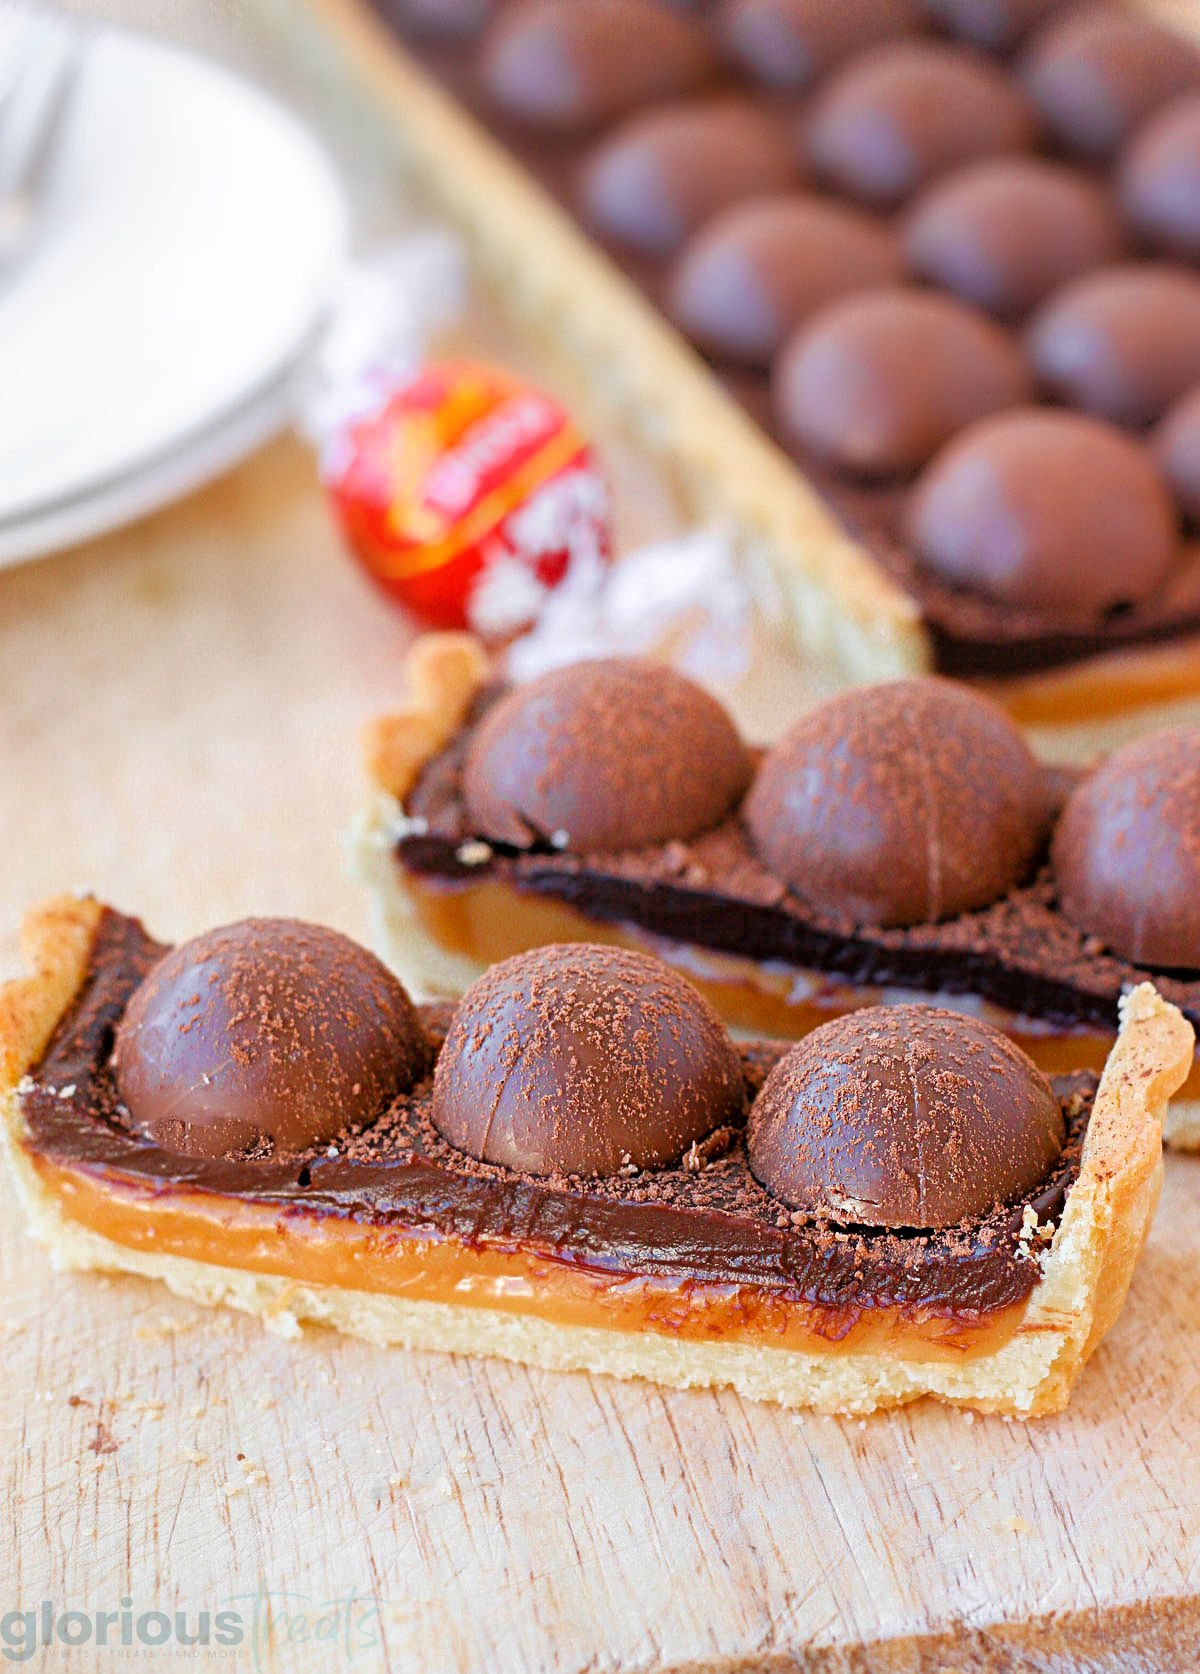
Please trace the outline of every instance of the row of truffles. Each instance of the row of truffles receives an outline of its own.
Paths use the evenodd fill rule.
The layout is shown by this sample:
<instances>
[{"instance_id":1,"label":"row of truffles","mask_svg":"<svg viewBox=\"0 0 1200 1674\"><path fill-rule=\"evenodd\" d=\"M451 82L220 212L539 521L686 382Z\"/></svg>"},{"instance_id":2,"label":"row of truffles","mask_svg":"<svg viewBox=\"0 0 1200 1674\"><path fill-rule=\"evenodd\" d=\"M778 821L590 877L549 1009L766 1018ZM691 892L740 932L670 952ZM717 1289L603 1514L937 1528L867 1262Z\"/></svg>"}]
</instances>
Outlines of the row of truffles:
<instances>
[{"instance_id":1,"label":"row of truffles","mask_svg":"<svg viewBox=\"0 0 1200 1674\"><path fill-rule=\"evenodd\" d=\"M1065 1144L1064 1114L1048 1082L1020 1050L990 1026L948 1012L916 1007L876 1008L829 1023L789 1051L773 1068L746 1115L746 1082L733 1041L707 1001L679 975L644 954L587 944L540 948L493 967L463 996L435 1063L430 1115L441 1136L466 1157L538 1177L612 1177L677 1165L690 1149L745 1123L750 1169L767 1191L785 1206L838 1223L929 1229L951 1227L1022 1195L1043 1180ZM372 955L334 931L290 920L253 919L213 931L166 954L134 994L116 1033L114 1074L130 1125L162 1148L197 1158L275 1159L299 1153L372 1123L427 1076L433 1052L404 988Z\"/></svg>"},{"instance_id":2,"label":"row of truffles","mask_svg":"<svg viewBox=\"0 0 1200 1674\"><path fill-rule=\"evenodd\" d=\"M1048 776L1004 712L966 687L931 676L854 689L810 709L757 763L716 698L671 669L618 657L579 662L509 690L488 710L467 743L462 783L466 815L475 835L515 850L543 846L578 852L634 850L697 839L734 816L756 858L814 911L865 926L900 927L935 922L988 906L1030 878L1049 841L1060 909L1079 930L1122 958L1157 969L1200 969L1200 729L1167 730L1118 750L1079 782L1056 819Z\"/></svg>"},{"instance_id":3,"label":"row of truffles","mask_svg":"<svg viewBox=\"0 0 1200 1674\"><path fill-rule=\"evenodd\" d=\"M730 0L710 8L685 8L654 0L517 0L447 12L442 26L483 35L474 67L482 99L529 141L580 153L575 195L580 216L600 238L656 272L652 287L668 314L713 359L770 373L776 428L803 458L849 481L918 483L897 532L933 577L1006 606L1089 619L1158 595L1181 551L1180 517L1200 529L1200 145L1200 50L1120 0Z\"/></svg>"}]
</instances>

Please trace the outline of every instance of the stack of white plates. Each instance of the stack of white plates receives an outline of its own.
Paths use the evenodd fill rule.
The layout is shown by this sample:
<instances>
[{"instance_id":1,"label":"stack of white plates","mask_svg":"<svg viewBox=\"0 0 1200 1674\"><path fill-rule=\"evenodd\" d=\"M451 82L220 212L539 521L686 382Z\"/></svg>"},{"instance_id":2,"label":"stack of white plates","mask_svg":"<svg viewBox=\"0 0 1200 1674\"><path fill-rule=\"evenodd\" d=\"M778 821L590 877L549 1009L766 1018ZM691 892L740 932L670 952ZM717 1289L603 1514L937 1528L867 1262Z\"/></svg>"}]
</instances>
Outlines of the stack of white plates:
<instances>
[{"instance_id":1,"label":"stack of white plates","mask_svg":"<svg viewBox=\"0 0 1200 1674\"><path fill-rule=\"evenodd\" d=\"M0 278L0 565L38 556L135 517L179 495L232 464L287 421L299 371L319 331L346 251L346 215L338 183L322 151L295 118L258 90L222 69L149 40L105 29L89 44L36 243L22 261Z\"/></svg>"}]
</instances>

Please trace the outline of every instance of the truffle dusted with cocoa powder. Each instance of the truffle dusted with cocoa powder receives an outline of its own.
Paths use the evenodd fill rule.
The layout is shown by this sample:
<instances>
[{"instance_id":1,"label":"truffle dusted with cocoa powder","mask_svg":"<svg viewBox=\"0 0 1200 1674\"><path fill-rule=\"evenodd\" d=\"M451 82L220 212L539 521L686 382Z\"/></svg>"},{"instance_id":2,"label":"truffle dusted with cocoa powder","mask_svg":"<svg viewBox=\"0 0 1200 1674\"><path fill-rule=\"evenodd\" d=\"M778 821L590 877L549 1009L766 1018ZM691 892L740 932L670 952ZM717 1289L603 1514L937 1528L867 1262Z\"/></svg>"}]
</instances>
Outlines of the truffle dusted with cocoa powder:
<instances>
[{"instance_id":1,"label":"truffle dusted with cocoa powder","mask_svg":"<svg viewBox=\"0 0 1200 1674\"><path fill-rule=\"evenodd\" d=\"M755 194L778 190L796 182L799 173L785 123L747 98L726 97L674 104L634 115L593 153L583 171L579 194L585 220L602 237L651 257L672 254L697 227L727 205Z\"/></svg>"},{"instance_id":2,"label":"truffle dusted with cocoa powder","mask_svg":"<svg viewBox=\"0 0 1200 1674\"><path fill-rule=\"evenodd\" d=\"M375 1119L396 1095L409 1091L427 1068L429 1049L414 1007L403 987L371 953L333 930L289 919L248 919L201 935L165 954L135 992L117 1029L115 1053L116 1081L132 1127L168 1151L207 1159L271 1148L276 1154L294 1153Z\"/></svg>"},{"instance_id":3,"label":"truffle dusted with cocoa powder","mask_svg":"<svg viewBox=\"0 0 1200 1674\"><path fill-rule=\"evenodd\" d=\"M520 848L543 842L576 850L637 848L675 839L687 840L718 824L739 798L749 778L749 757L729 716L715 698L672 669L635 660L614 658L580 662L548 673L508 692L487 714L472 737L464 768L464 797L473 828L484 837Z\"/></svg>"},{"instance_id":4,"label":"truffle dusted with cocoa powder","mask_svg":"<svg viewBox=\"0 0 1200 1674\"><path fill-rule=\"evenodd\" d=\"M686 247L671 277L665 306L672 317L698 344L719 358L765 368L792 330L829 303L854 292L900 281L905 269L898 240L888 223L868 213L809 193L756 197L716 215Z\"/></svg>"},{"instance_id":5,"label":"truffle dusted with cocoa powder","mask_svg":"<svg viewBox=\"0 0 1200 1674\"><path fill-rule=\"evenodd\" d=\"M480 34L497 9L500 0L387 0L385 10L389 18L418 39L442 45L449 43L460 45Z\"/></svg>"},{"instance_id":6,"label":"truffle dusted with cocoa powder","mask_svg":"<svg viewBox=\"0 0 1200 1674\"><path fill-rule=\"evenodd\" d=\"M1100 419L1048 409L1015 409L968 427L939 453L918 483L907 513L908 537L921 562L945 581L1004 604L1085 617L1137 604L1164 584L1179 548L1178 520L1166 480L1144 444Z\"/></svg>"},{"instance_id":7,"label":"truffle dusted with cocoa powder","mask_svg":"<svg viewBox=\"0 0 1200 1674\"><path fill-rule=\"evenodd\" d=\"M433 1119L446 1140L470 1156L534 1175L615 1175L625 1168L643 1169L676 1162L688 1147L741 1116L744 1090L740 1061L725 1028L707 1001L671 969L640 953L587 944L562 944L518 955L491 968L468 990L456 1010L435 1071Z\"/></svg>"},{"instance_id":8,"label":"truffle dusted with cocoa powder","mask_svg":"<svg viewBox=\"0 0 1200 1674\"><path fill-rule=\"evenodd\" d=\"M925 0L928 13L954 35L986 50L999 52L1008 51L1031 29L1046 18L1064 0Z\"/></svg>"},{"instance_id":9,"label":"truffle dusted with cocoa powder","mask_svg":"<svg viewBox=\"0 0 1200 1674\"><path fill-rule=\"evenodd\" d=\"M1117 0L1096 0L1090 4L1067 5L1032 36L1020 64L1021 79L1059 144L1089 161L1102 162L1112 157L1149 113L1183 92L1200 87L1200 53L1181 32L1159 25L1144 8Z\"/></svg>"},{"instance_id":10,"label":"truffle dusted with cocoa powder","mask_svg":"<svg viewBox=\"0 0 1200 1674\"><path fill-rule=\"evenodd\" d=\"M806 89L843 60L871 46L920 27L922 22L920 0L726 0L720 22L728 51L747 73L769 87L793 90Z\"/></svg>"},{"instance_id":11,"label":"truffle dusted with cocoa powder","mask_svg":"<svg viewBox=\"0 0 1200 1674\"><path fill-rule=\"evenodd\" d=\"M1080 929L1098 938L1120 957L1151 967L1200 969L1200 729L1179 729L1156 734L1119 749L1083 780L1068 799L1055 832L1052 855L1062 910Z\"/></svg>"},{"instance_id":12,"label":"truffle dusted with cocoa powder","mask_svg":"<svg viewBox=\"0 0 1200 1674\"><path fill-rule=\"evenodd\" d=\"M1046 1177L1066 1141L1063 1111L1047 1080L1021 1050L997 1030L977 1020L933 1007L898 1006L865 1008L825 1024L794 1046L770 1073L750 1112L747 1150L752 1171L769 1192L792 1207L845 1224L936 1230L949 1228L1020 1196Z\"/></svg>"},{"instance_id":13,"label":"truffle dusted with cocoa powder","mask_svg":"<svg viewBox=\"0 0 1200 1674\"><path fill-rule=\"evenodd\" d=\"M935 921L992 903L1026 874L1043 839L1048 813L1047 789L1041 769L1012 723L992 704L952 682L928 676L858 689L830 699L807 714L764 758L746 803L745 816L753 844L766 865L815 908L859 923L895 927Z\"/></svg>"},{"instance_id":14,"label":"truffle dusted with cocoa powder","mask_svg":"<svg viewBox=\"0 0 1200 1674\"><path fill-rule=\"evenodd\" d=\"M1119 180L1121 198L1132 225L1150 247L1192 262L1200 259L1200 94L1193 94L1174 101L1141 128L1122 159Z\"/></svg>"},{"instance_id":15,"label":"truffle dusted with cocoa powder","mask_svg":"<svg viewBox=\"0 0 1200 1674\"><path fill-rule=\"evenodd\" d=\"M486 38L482 67L483 86L495 107L530 129L561 136L582 135L643 105L695 93L707 82L714 68L712 52L699 22L652 0L520 0L504 8Z\"/></svg>"},{"instance_id":16,"label":"truffle dusted with cocoa powder","mask_svg":"<svg viewBox=\"0 0 1200 1674\"><path fill-rule=\"evenodd\" d=\"M819 459L849 474L882 478L914 473L961 427L988 414L1026 401L1032 394L1032 377L1017 342L991 318L954 298L903 286L861 292L829 305L797 330L776 365L773 394L781 429Z\"/></svg>"},{"instance_id":17,"label":"truffle dusted with cocoa powder","mask_svg":"<svg viewBox=\"0 0 1200 1674\"><path fill-rule=\"evenodd\" d=\"M1153 442L1155 456L1167 479L1189 523L1195 528L1200 528L1200 384L1172 406L1156 430Z\"/></svg>"},{"instance_id":18,"label":"truffle dusted with cocoa powder","mask_svg":"<svg viewBox=\"0 0 1200 1674\"><path fill-rule=\"evenodd\" d=\"M1055 294L1032 318L1028 339L1031 360L1046 390L1057 398L1119 424L1139 427L1159 419L1168 405L1200 380L1200 275L1168 263L1130 263L1087 274Z\"/></svg>"},{"instance_id":19,"label":"truffle dusted with cocoa powder","mask_svg":"<svg viewBox=\"0 0 1200 1674\"><path fill-rule=\"evenodd\" d=\"M878 46L856 57L821 89L806 120L807 155L815 174L837 192L880 209L896 206L936 177L978 158L1030 150L1038 133L1035 115L1018 85L999 66L970 47L935 41L900 41Z\"/></svg>"},{"instance_id":20,"label":"truffle dusted with cocoa powder","mask_svg":"<svg viewBox=\"0 0 1200 1674\"><path fill-rule=\"evenodd\" d=\"M905 247L914 272L1001 318L1014 319L1034 308L1055 288L1100 265L1116 260L1125 249L1122 228L1110 191L1082 171L1043 159L1019 157L987 160L953 174L929 189L914 205L905 227Z\"/></svg>"}]
</instances>

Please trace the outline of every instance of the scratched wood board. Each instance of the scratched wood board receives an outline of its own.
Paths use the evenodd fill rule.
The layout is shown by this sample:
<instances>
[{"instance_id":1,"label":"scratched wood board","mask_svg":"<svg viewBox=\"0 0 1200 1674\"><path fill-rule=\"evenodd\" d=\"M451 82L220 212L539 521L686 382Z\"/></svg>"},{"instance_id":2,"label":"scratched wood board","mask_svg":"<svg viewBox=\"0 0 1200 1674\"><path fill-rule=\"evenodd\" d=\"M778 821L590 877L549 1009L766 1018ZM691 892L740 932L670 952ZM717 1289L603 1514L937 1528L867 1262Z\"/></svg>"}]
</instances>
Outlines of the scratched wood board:
<instances>
[{"instance_id":1,"label":"scratched wood board","mask_svg":"<svg viewBox=\"0 0 1200 1674\"><path fill-rule=\"evenodd\" d=\"M7 1179L0 1179L0 1650L19 1650L27 1611L113 1616L183 1611L185 1631L232 1610L242 1642L189 1653L192 1664L234 1669L463 1671L904 1670L1193 1670L1200 1665L1200 1481L1191 1419L1200 1388L1200 1163L1172 1159L1156 1225L1124 1316L1087 1371L1068 1415L1031 1426L967 1417L927 1405L856 1422L791 1415L725 1394L673 1392L487 1363L383 1351L320 1332L287 1342L236 1316L203 1311L143 1281L57 1273L25 1237ZM395 695L407 631L338 552L304 449L285 441L175 510L53 562L0 573L0 967L15 965L15 924L31 900L86 884L172 937L251 911L302 913L365 935L365 905L341 868L339 842L359 790L352 743L358 721ZM613 444L617 483L641 533L670 520L669 497ZM89 1670L111 1665L96 1645L38 1647L34 1666Z\"/></svg>"}]
</instances>

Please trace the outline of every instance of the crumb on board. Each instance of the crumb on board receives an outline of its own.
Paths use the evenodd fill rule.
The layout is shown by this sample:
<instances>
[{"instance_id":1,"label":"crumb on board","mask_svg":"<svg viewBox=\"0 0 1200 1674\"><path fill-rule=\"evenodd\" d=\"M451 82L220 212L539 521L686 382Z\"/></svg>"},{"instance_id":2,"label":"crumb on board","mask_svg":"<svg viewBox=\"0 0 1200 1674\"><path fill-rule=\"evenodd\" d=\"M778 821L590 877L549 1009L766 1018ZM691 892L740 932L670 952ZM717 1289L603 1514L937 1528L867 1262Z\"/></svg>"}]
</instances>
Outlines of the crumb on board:
<instances>
[{"instance_id":1,"label":"crumb on board","mask_svg":"<svg viewBox=\"0 0 1200 1674\"><path fill-rule=\"evenodd\" d=\"M134 1337L142 1341L151 1341L164 1339L194 1330L196 1325L195 1321L164 1316L156 1322L140 1325L135 1329Z\"/></svg>"},{"instance_id":2,"label":"crumb on board","mask_svg":"<svg viewBox=\"0 0 1200 1674\"><path fill-rule=\"evenodd\" d=\"M221 1490L226 1498L232 1498L268 1482L267 1472L261 1466L247 1459L245 1455L239 1454L240 1476L231 1474L221 1486Z\"/></svg>"}]
</instances>

